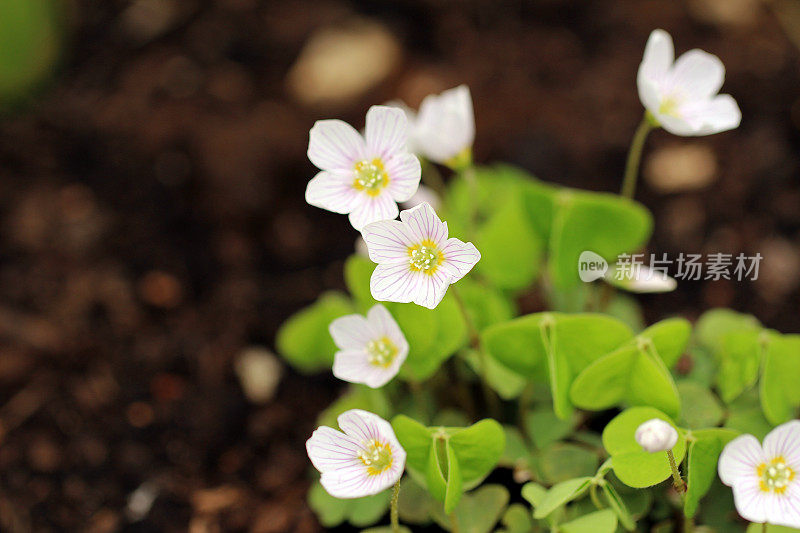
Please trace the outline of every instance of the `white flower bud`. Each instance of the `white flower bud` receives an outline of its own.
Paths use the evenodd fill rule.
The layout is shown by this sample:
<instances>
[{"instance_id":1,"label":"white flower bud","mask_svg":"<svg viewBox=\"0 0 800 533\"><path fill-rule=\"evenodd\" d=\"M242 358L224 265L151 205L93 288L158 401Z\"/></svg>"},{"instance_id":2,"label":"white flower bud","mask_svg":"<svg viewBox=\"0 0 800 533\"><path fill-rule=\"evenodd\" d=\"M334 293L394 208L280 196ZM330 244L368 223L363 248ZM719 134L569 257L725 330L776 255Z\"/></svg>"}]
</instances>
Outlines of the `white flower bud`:
<instances>
[{"instance_id":1,"label":"white flower bud","mask_svg":"<svg viewBox=\"0 0 800 533\"><path fill-rule=\"evenodd\" d=\"M635 438L637 442L646 451L652 453L667 451L672 449L678 441L678 434L674 427L668 423L660 419L654 418L640 425L635 433Z\"/></svg>"}]
</instances>

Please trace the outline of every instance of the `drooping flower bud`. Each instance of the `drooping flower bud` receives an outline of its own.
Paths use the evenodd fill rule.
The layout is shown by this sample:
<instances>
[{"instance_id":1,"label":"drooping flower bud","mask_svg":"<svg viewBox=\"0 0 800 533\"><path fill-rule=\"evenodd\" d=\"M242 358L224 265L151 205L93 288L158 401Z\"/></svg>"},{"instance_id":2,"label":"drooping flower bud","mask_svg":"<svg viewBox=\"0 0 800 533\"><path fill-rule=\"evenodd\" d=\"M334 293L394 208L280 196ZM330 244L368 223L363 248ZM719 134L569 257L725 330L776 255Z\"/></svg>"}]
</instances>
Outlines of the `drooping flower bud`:
<instances>
[{"instance_id":1,"label":"drooping flower bud","mask_svg":"<svg viewBox=\"0 0 800 533\"><path fill-rule=\"evenodd\" d=\"M654 418L640 425L635 433L635 438L637 442L646 451L652 453L667 451L671 450L677 442L678 438L678 434L673 426L661 419Z\"/></svg>"}]
</instances>

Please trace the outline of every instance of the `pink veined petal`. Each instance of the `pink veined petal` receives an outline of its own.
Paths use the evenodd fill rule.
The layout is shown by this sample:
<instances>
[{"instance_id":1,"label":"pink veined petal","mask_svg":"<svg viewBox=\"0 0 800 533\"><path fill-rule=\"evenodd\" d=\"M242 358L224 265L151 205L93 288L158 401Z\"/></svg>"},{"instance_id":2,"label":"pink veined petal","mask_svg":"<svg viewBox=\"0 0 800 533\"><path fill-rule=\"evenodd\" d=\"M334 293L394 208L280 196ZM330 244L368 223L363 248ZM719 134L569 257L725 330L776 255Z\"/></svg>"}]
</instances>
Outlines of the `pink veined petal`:
<instances>
[{"instance_id":1,"label":"pink veined petal","mask_svg":"<svg viewBox=\"0 0 800 533\"><path fill-rule=\"evenodd\" d=\"M376 330L382 335L386 335L397 347L399 354L403 354L403 358L408 351L408 344L402 331L397 323L387 309L382 304L376 304L368 311L367 318Z\"/></svg>"},{"instance_id":2,"label":"pink veined petal","mask_svg":"<svg viewBox=\"0 0 800 533\"><path fill-rule=\"evenodd\" d=\"M412 154L405 153L396 156L385 162L385 167L386 171L389 176L389 183L386 189L393 199L398 202L404 202L409 200L415 193L419 187L421 175L421 166L417 157Z\"/></svg>"},{"instance_id":3,"label":"pink veined petal","mask_svg":"<svg viewBox=\"0 0 800 533\"><path fill-rule=\"evenodd\" d=\"M362 193L357 203L348 216L352 226L359 231L368 224L378 221L395 219L397 217L399 210L395 201L385 192L373 197Z\"/></svg>"},{"instance_id":4,"label":"pink veined petal","mask_svg":"<svg viewBox=\"0 0 800 533\"><path fill-rule=\"evenodd\" d=\"M390 159L406 150L408 124L405 113L397 107L383 106L371 106L367 114L365 130L366 143L370 157L380 157L385 161Z\"/></svg>"},{"instance_id":5,"label":"pink veined petal","mask_svg":"<svg viewBox=\"0 0 800 533\"><path fill-rule=\"evenodd\" d=\"M434 309L441 301L445 295L450 284L449 275L440 269L431 275L421 274L417 280L417 286L415 291L414 303L429 309Z\"/></svg>"},{"instance_id":6,"label":"pink veined petal","mask_svg":"<svg viewBox=\"0 0 800 533\"><path fill-rule=\"evenodd\" d=\"M741 112L735 100L730 95L724 94L707 100L687 103L680 108L681 115L693 129L692 135L708 135L737 128L741 121Z\"/></svg>"},{"instance_id":7,"label":"pink veined petal","mask_svg":"<svg viewBox=\"0 0 800 533\"><path fill-rule=\"evenodd\" d=\"M413 208L400 212L400 219L406 226L415 243L419 243L424 240L430 240L438 247L442 247L447 239L448 233L447 224L441 221L429 204L424 202Z\"/></svg>"},{"instance_id":8,"label":"pink veined petal","mask_svg":"<svg viewBox=\"0 0 800 533\"><path fill-rule=\"evenodd\" d=\"M481 254L472 243L466 243L456 238L449 238L441 249L444 259L440 268L446 271L450 278L451 283L460 279L468 273L481 258Z\"/></svg>"},{"instance_id":9,"label":"pink veined petal","mask_svg":"<svg viewBox=\"0 0 800 533\"><path fill-rule=\"evenodd\" d=\"M367 246L370 259L376 263L396 263L400 262L408 264L409 258L408 248L416 244L414 239L410 236L403 223L395 220L385 220L366 225L361 232Z\"/></svg>"},{"instance_id":10,"label":"pink veined petal","mask_svg":"<svg viewBox=\"0 0 800 533\"><path fill-rule=\"evenodd\" d=\"M783 457L785 462L800 476L800 421L796 420L792 420L775 428L764 438L763 447L765 457L769 460L779 456Z\"/></svg>"},{"instance_id":11,"label":"pink veined petal","mask_svg":"<svg viewBox=\"0 0 800 533\"><path fill-rule=\"evenodd\" d=\"M724 82L725 70L724 66L718 57L698 49L694 49L683 54L676 60L669 73L665 87L666 92L676 91L690 99L705 99L717 94Z\"/></svg>"},{"instance_id":12,"label":"pink veined petal","mask_svg":"<svg viewBox=\"0 0 800 533\"><path fill-rule=\"evenodd\" d=\"M395 435L391 426L387 421L376 415L367 411L356 409L351 409L341 414L337 420L340 429L357 441L363 443L372 440L386 441L388 438L395 439Z\"/></svg>"},{"instance_id":13,"label":"pink veined petal","mask_svg":"<svg viewBox=\"0 0 800 533\"><path fill-rule=\"evenodd\" d=\"M740 515L748 521L758 523L764 523L768 517L766 511L766 500L773 495L761 490L758 478L741 481L733 485L733 491L735 507Z\"/></svg>"},{"instance_id":14,"label":"pink veined petal","mask_svg":"<svg viewBox=\"0 0 800 533\"><path fill-rule=\"evenodd\" d=\"M374 481L370 479L365 466L359 461L359 465L354 465L348 468L335 471L325 472L320 478L320 482L327 492L336 498L347 499L357 498L374 495L385 489L376 490Z\"/></svg>"},{"instance_id":15,"label":"pink veined petal","mask_svg":"<svg viewBox=\"0 0 800 533\"><path fill-rule=\"evenodd\" d=\"M370 290L374 299L378 301L389 301L403 303L408 303L413 301L418 277L425 275L411 270L409 263L406 261L398 263L388 263L378 264L373 273L370 280Z\"/></svg>"},{"instance_id":16,"label":"pink veined petal","mask_svg":"<svg viewBox=\"0 0 800 533\"><path fill-rule=\"evenodd\" d=\"M358 192L352 187L353 177L341 174L321 171L308 183L305 195L306 202L310 204L336 213L345 214L350 212L358 201Z\"/></svg>"},{"instance_id":17,"label":"pink veined petal","mask_svg":"<svg viewBox=\"0 0 800 533\"><path fill-rule=\"evenodd\" d=\"M637 81L644 79L652 80L658 82L664 79L674 60L674 49L671 37L665 30L657 29L651 32L646 45L642 61L640 65L637 77Z\"/></svg>"},{"instance_id":18,"label":"pink veined petal","mask_svg":"<svg viewBox=\"0 0 800 533\"><path fill-rule=\"evenodd\" d=\"M341 349L364 350L369 342L373 340L377 336L377 332L373 326L362 316L358 314L353 314L340 317L333 320L329 326L329 331L336 345Z\"/></svg>"},{"instance_id":19,"label":"pink veined petal","mask_svg":"<svg viewBox=\"0 0 800 533\"><path fill-rule=\"evenodd\" d=\"M366 158L366 148L363 138L352 126L340 120L333 119L317 121L310 131L309 138L308 157L314 165L323 170L334 171L352 171L356 162Z\"/></svg>"},{"instance_id":20,"label":"pink veined petal","mask_svg":"<svg viewBox=\"0 0 800 533\"><path fill-rule=\"evenodd\" d=\"M364 383L372 369L373 365L368 362L368 356L365 349L358 350L354 349L340 350L335 354L332 369L333 375L339 379L352 383Z\"/></svg>"},{"instance_id":21,"label":"pink veined petal","mask_svg":"<svg viewBox=\"0 0 800 533\"><path fill-rule=\"evenodd\" d=\"M343 433L326 426L322 426L315 430L306 443L307 453L315 468L321 472L324 472L346 467L359 462L358 455L360 449L358 441Z\"/></svg>"},{"instance_id":22,"label":"pink veined petal","mask_svg":"<svg viewBox=\"0 0 800 533\"><path fill-rule=\"evenodd\" d=\"M758 479L757 470L759 465L765 462L765 456L760 444L754 436L747 434L735 438L726 445L719 458L718 469L719 477L725 485L732 486L741 480L752 479Z\"/></svg>"},{"instance_id":23,"label":"pink veined petal","mask_svg":"<svg viewBox=\"0 0 800 533\"><path fill-rule=\"evenodd\" d=\"M467 86L463 85L443 92L438 95L430 95L424 99L420 106L415 129L415 136L422 152L432 161L443 163L459 154L463 150L471 147L474 141L475 127L474 113L470 91Z\"/></svg>"},{"instance_id":24,"label":"pink veined petal","mask_svg":"<svg viewBox=\"0 0 800 533\"><path fill-rule=\"evenodd\" d=\"M788 527L800 529L800 483L796 480L787 487L786 493L779 495L775 495L771 498L767 499L766 510L767 521L771 524L780 525Z\"/></svg>"}]
</instances>

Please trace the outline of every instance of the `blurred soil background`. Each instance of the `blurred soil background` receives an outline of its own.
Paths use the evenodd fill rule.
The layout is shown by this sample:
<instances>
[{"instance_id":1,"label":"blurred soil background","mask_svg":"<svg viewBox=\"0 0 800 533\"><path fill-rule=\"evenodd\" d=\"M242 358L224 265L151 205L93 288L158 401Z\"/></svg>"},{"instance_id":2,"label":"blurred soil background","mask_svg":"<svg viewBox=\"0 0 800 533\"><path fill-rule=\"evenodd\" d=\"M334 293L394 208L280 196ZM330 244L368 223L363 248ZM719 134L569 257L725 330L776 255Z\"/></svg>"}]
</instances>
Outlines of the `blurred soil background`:
<instances>
[{"instance_id":1,"label":"blurred soil background","mask_svg":"<svg viewBox=\"0 0 800 533\"><path fill-rule=\"evenodd\" d=\"M54 79L27 105L0 119L0 527L5 531L188 531L315 532L321 529L305 503L309 465L303 447L318 414L342 388L331 375L304 378L269 356L279 324L326 289L343 288L342 265L357 238L346 218L305 205L303 188L316 171L306 158L308 130L316 119L339 117L361 128L367 106L399 98L416 107L424 96L466 82L473 91L477 121L476 161L515 163L548 181L595 190L618 191L628 144L642 113L634 81L648 33L658 26L672 32L679 54L695 46L718 55L728 68L724 89L736 97L745 117L739 130L706 138L680 139L658 131L649 140L638 198L655 211L656 232L648 252L760 252L764 257L758 282L682 282L676 293L642 298L649 322L677 312L692 319L711 306L728 306L757 315L768 327L800 333L800 55L800 17L797 0L671 0L403 1L87 0L68 4L66 46ZM244 385L238 376L255 374L275 377Z\"/></svg>"}]
</instances>

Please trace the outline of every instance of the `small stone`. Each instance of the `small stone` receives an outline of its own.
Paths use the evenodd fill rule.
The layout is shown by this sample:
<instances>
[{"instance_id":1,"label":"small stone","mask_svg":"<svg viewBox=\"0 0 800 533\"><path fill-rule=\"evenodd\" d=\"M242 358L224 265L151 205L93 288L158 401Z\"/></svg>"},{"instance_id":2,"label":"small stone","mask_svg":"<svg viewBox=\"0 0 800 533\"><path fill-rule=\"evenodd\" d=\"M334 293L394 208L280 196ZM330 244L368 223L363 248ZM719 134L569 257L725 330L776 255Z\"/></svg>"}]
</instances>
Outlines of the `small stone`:
<instances>
[{"instance_id":1,"label":"small stone","mask_svg":"<svg viewBox=\"0 0 800 533\"><path fill-rule=\"evenodd\" d=\"M644 173L645 178L654 189L662 193L674 193L700 189L709 185L717 178L718 170L715 156L711 148L704 144L689 144L685 145L673 145L660 148L648 158Z\"/></svg>"},{"instance_id":2,"label":"small stone","mask_svg":"<svg viewBox=\"0 0 800 533\"><path fill-rule=\"evenodd\" d=\"M289 72L287 79L288 88L295 98L307 105L334 104L353 100L381 82L395 69L401 58L401 47L397 40L383 25L369 21L361 21L344 28L324 28L312 35Z\"/></svg>"},{"instance_id":3,"label":"small stone","mask_svg":"<svg viewBox=\"0 0 800 533\"><path fill-rule=\"evenodd\" d=\"M268 402L274 395L282 375L283 367L276 357L268 350L262 347L256 346L244 349L238 356L235 363L235 370L246 397L253 403L262 404Z\"/></svg>"},{"instance_id":4,"label":"small stone","mask_svg":"<svg viewBox=\"0 0 800 533\"><path fill-rule=\"evenodd\" d=\"M136 522L145 518L149 513L158 495L159 491L158 487L153 483L148 481L143 483L128 496L126 510L125 508L127 518L132 522Z\"/></svg>"}]
</instances>

